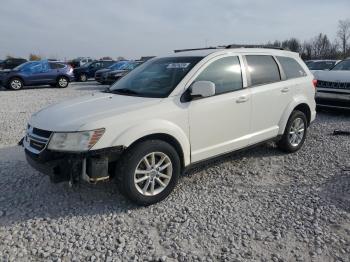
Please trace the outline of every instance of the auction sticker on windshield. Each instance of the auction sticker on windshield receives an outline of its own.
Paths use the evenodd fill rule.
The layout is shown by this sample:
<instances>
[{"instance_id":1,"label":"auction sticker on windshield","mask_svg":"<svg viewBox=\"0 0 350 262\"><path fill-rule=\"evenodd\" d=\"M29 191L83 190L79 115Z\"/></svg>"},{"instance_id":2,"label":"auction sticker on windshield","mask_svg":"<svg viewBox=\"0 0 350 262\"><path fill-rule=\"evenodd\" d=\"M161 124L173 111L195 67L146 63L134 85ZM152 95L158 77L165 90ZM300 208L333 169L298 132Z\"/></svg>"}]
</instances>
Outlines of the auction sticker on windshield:
<instances>
[{"instance_id":1,"label":"auction sticker on windshield","mask_svg":"<svg viewBox=\"0 0 350 262\"><path fill-rule=\"evenodd\" d=\"M167 69L182 69L186 68L191 64L189 63L170 63L167 67Z\"/></svg>"}]
</instances>

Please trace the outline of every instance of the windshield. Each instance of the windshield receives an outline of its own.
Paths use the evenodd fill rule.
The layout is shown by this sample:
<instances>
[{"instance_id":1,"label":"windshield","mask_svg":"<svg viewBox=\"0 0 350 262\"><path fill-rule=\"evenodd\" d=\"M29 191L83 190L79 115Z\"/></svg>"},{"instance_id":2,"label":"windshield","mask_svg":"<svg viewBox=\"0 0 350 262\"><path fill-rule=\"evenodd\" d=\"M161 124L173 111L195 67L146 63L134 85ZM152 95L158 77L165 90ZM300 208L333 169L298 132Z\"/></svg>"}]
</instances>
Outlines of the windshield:
<instances>
[{"instance_id":1,"label":"windshield","mask_svg":"<svg viewBox=\"0 0 350 262\"><path fill-rule=\"evenodd\" d=\"M137 67L137 66L141 64L142 63L130 62L128 63L127 63L123 65L118 69L123 70L132 70Z\"/></svg>"},{"instance_id":2,"label":"windshield","mask_svg":"<svg viewBox=\"0 0 350 262\"><path fill-rule=\"evenodd\" d=\"M163 98L168 96L186 75L203 57L169 57L167 58L158 58L150 60L129 73L111 86L110 91L114 93L138 96L144 97Z\"/></svg>"},{"instance_id":3,"label":"windshield","mask_svg":"<svg viewBox=\"0 0 350 262\"><path fill-rule=\"evenodd\" d=\"M309 64L308 65L308 66L310 70L323 70L330 69L334 66L336 62L334 61L319 61L317 62L313 62Z\"/></svg>"},{"instance_id":4,"label":"windshield","mask_svg":"<svg viewBox=\"0 0 350 262\"><path fill-rule=\"evenodd\" d=\"M27 62L20 65L14 68L14 70L24 70L29 68L35 65L37 65L41 62L36 61L34 62Z\"/></svg>"},{"instance_id":5,"label":"windshield","mask_svg":"<svg viewBox=\"0 0 350 262\"><path fill-rule=\"evenodd\" d=\"M342 61L332 68L333 71L344 70L350 70L350 59L348 60L344 60Z\"/></svg>"},{"instance_id":6,"label":"windshield","mask_svg":"<svg viewBox=\"0 0 350 262\"><path fill-rule=\"evenodd\" d=\"M125 65L127 62L128 61L124 61L122 62L118 62L108 67L108 68L113 70L117 70L121 69L121 67Z\"/></svg>"},{"instance_id":7,"label":"windshield","mask_svg":"<svg viewBox=\"0 0 350 262\"><path fill-rule=\"evenodd\" d=\"M94 62L89 62L84 64L83 63L82 67L88 67Z\"/></svg>"}]
</instances>

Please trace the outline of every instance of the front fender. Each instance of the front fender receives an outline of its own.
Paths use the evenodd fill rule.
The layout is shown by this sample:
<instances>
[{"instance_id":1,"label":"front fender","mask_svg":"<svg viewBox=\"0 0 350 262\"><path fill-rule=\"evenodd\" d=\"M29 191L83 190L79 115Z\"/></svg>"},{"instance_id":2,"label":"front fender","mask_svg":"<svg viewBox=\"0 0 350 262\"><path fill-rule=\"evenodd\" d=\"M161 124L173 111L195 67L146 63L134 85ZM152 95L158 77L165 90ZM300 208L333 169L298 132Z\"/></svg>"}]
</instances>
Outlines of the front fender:
<instances>
[{"instance_id":1,"label":"front fender","mask_svg":"<svg viewBox=\"0 0 350 262\"><path fill-rule=\"evenodd\" d=\"M297 97L296 95L286 108L283 113L281 119L280 117L279 126L279 130L278 134L281 135L283 134L289 118L291 114L296 107L301 104L307 104L308 106L308 102L307 98L301 95L298 95Z\"/></svg>"},{"instance_id":2,"label":"front fender","mask_svg":"<svg viewBox=\"0 0 350 262\"><path fill-rule=\"evenodd\" d=\"M169 135L178 141L182 149L184 157L184 162L185 166L190 165L190 145L188 137L185 132L182 128L169 121L165 120L152 120L141 123L143 124L133 126L123 131L118 137L114 139L112 146L118 146L123 145L121 146L129 147L133 143L138 140L144 137L149 135L160 134L164 134Z\"/></svg>"}]
</instances>

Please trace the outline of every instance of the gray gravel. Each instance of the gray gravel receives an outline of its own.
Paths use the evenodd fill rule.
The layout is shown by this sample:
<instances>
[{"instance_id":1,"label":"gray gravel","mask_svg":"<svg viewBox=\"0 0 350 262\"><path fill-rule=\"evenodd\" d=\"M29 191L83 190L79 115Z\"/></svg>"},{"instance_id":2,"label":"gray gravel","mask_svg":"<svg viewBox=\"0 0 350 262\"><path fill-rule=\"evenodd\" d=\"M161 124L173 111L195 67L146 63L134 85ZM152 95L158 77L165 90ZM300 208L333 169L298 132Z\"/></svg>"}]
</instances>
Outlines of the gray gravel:
<instances>
[{"instance_id":1,"label":"gray gravel","mask_svg":"<svg viewBox=\"0 0 350 262\"><path fill-rule=\"evenodd\" d=\"M52 185L48 179L34 170L26 163L21 148L15 145L23 134L26 121L32 113L46 105L71 97L77 96L104 88L91 83L75 84L64 90L49 88L25 90L11 92L0 89L0 248L0 261L171 261L350 261L350 137L330 135L335 128L350 130L350 116L337 113L319 113L316 121L310 129L306 143L302 150L294 154L287 155L280 152L271 144L266 145L234 155L188 172L180 179L179 184L171 196L161 203L145 208L138 208L121 196L113 184L85 185L78 189L70 189L67 184Z\"/></svg>"}]
</instances>

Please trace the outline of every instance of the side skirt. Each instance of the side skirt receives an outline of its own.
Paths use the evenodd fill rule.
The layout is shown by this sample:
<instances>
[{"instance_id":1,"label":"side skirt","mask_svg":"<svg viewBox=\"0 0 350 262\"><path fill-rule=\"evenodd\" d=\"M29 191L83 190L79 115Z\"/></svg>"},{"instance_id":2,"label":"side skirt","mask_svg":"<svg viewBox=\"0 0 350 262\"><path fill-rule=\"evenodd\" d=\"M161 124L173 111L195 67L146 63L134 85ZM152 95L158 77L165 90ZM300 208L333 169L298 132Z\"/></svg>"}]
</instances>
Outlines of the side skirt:
<instances>
[{"instance_id":1,"label":"side skirt","mask_svg":"<svg viewBox=\"0 0 350 262\"><path fill-rule=\"evenodd\" d=\"M267 143L270 142L275 142L279 141L282 137L282 135L278 135L277 137L270 139L265 140L241 149L235 150L225 153L215 156L202 160L192 163L184 168L184 172L191 170L204 165L209 164L216 161L217 160L221 159L236 153L240 153L251 149Z\"/></svg>"}]
</instances>

